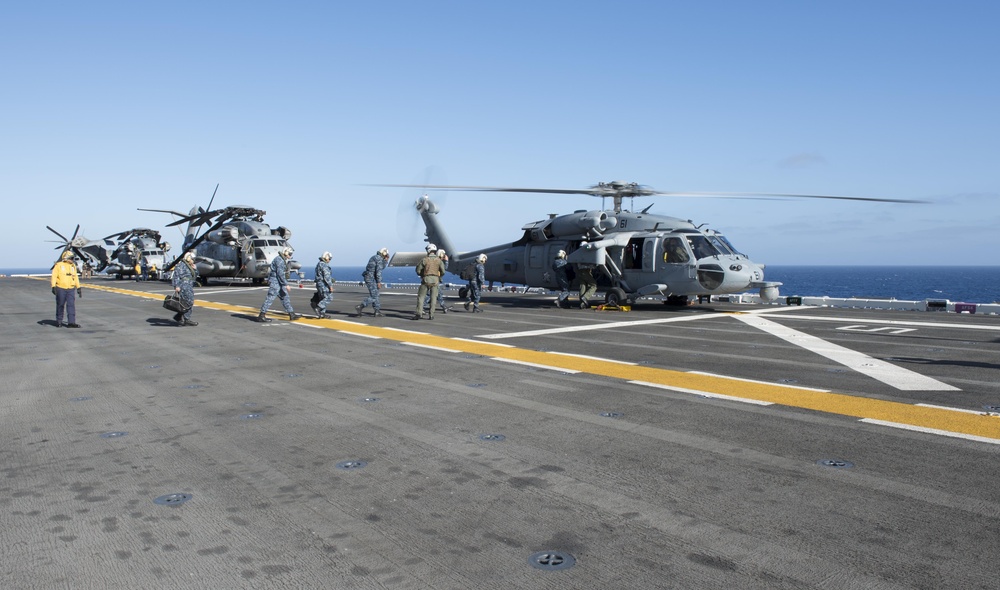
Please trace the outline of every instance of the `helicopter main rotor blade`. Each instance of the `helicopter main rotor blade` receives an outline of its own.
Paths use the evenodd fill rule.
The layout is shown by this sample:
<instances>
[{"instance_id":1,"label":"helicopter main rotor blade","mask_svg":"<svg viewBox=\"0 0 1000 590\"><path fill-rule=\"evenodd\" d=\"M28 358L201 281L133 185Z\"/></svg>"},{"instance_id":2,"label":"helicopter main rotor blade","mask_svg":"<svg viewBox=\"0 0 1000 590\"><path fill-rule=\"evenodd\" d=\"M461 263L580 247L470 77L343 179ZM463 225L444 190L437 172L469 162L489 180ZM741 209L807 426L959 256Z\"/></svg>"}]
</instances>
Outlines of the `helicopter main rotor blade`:
<instances>
[{"instance_id":1,"label":"helicopter main rotor blade","mask_svg":"<svg viewBox=\"0 0 1000 590\"><path fill-rule=\"evenodd\" d=\"M168 213L174 215L178 217L184 217L188 214L186 214L171 210L152 209L142 208L137 208L137 210L143 211Z\"/></svg>"},{"instance_id":2,"label":"helicopter main rotor blade","mask_svg":"<svg viewBox=\"0 0 1000 590\"><path fill-rule=\"evenodd\" d=\"M930 201L911 199L900 199L865 197L782 193L726 192L686 192L664 191L654 191L653 194L677 197L712 198L783 199L824 199L894 203L917 204L926 204Z\"/></svg>"},{"instance_id":3,"label":"helicopter main rotor blade","mask_svg":"<svg viewBox=\"0 0 1000 590\"><path fill-rule=\"evenodd\" d=\"M491 192L514 192L537 193L572 194L579 194L590 195L594 191L585 189L553 189L531 188L501 187L471 186L435 185L409 184L367 184L362 186L392 187L399 188L416 188L442 190L461 190Z\"/></svg>"},{"instance_id":4,"label":"helicopter main rotor blade","mask_svg":"<svg viewBox=\"0 0 1000 590\"><path fill-rule=\"evenodd\" d=\"M69 243L71 241L64 237L61 233L60 233L49 226L46 226L47 230L48 229L62 239L65 243Z\"/></svg>"},{"instance_id":5,"label":"helicopter main rotor blade","mask_svg":"<svg viewBox=\"0 0 1000 590\"><path fill-rule=\"evenodd\" d=\"M207 229L188 246L183 250L188 251L195 251L197 246L204 241L210 233L222 227L227 222L231 219L231 215L223 215L217 220L215 224ZM165 271L171 271L181 260L183 256L179 256L165 268Z\"/></svg>"},{"instance_id":6,"label":"helicopter main rotor blade","mask_svg":"<svg viewBox=\"0 0 1000 590\"><path fill-rule=\"evenodd\" d=\"M698 192L660 191L640 185L619 187L609 186L597 186L585 189L535 188L468 186L381 184L366 185L366 186L407 187L443 190L461 190L487 192L504 192L554 194L577 194L608 198L618 197L630 198L659 195L679 197L734 198L759 199L822 199L912 204L923 204L929 202L923 200L844 196L782 193L728 192Z\"/></svg>"},{"instance_id":7,"label":"helicopter main rotor blade","mask_svg":"<svg viewBox=\"0 0 1000 590\"><path fill-rule=\"evenodd\" d=\"M220 184L218 182L216 186L207 208L209 210L210 210L213 202L218 190Z\"/></svg>"}]
</instances>

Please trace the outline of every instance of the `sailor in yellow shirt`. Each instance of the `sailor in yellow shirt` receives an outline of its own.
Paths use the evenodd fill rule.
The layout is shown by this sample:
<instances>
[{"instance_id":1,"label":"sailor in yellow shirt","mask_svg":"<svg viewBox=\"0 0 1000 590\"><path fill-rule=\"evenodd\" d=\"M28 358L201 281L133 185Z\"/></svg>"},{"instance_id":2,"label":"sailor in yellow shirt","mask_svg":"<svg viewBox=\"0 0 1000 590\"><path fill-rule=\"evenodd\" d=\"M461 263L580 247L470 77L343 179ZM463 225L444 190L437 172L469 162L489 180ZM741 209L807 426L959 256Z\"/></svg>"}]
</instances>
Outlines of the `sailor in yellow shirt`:
<instances>
[{"instance_id":1,"label":"sailor in yellow shirt","mask_svg":"<svg viewBox=\"0 0 1000 590\"><path fill-rule=\"evenodd\" d=\"M75 303L76 295L83 296L72 251L67 250L62 255L60 260L52 268L51 282L52 292L56 297L56 321L58 327L81 328L76 322ZM63 323L64 309L68 323Z\"/></svg>"}]
</instances>

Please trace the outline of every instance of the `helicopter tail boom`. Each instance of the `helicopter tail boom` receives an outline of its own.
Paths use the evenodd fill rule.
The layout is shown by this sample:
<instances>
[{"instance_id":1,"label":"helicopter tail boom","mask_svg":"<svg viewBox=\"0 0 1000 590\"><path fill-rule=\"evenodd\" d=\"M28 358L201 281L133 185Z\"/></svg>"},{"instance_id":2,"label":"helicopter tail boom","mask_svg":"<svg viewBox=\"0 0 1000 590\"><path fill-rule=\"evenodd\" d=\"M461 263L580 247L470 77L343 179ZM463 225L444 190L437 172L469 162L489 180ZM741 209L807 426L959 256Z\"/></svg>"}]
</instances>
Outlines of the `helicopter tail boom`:
<instances>
[{"instance_id":1,"label":"helicopter tail boom","mask_svg":"<svg viewBox=\"0 0 1000 590\"><path fill-rule=\"evenodd\" d=\"M430 243L436 244L439 248L444 249L450 256L457 257L457 252L438 221L437 216L439 210L436 204L434 204L426 194L416 201L415 206L423 221L426 229L426 235Z\"/></svg>"}]
</instances>

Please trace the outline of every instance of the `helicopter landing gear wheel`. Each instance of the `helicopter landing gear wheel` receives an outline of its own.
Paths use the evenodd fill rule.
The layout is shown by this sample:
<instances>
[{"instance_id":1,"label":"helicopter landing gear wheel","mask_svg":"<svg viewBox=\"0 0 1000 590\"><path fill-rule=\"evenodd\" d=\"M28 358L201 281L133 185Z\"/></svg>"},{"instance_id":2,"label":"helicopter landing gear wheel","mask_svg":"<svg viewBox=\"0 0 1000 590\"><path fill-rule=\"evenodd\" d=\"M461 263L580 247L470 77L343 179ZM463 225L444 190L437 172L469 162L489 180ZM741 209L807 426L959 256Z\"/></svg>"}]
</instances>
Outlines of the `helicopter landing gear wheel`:
<instances>
[{"instance_id":1,"label":"helicopter landing gear wheel","mask_svg":"<svg viewBox=\"0 0 1000 590\"><path fill-rule=\"evenodd\" d=\"M663 304L670 306L688 306L688 296L671 295L666 298Z\"/></svg>"},{"instance_id":2,"label":"helicopter landing gear wheel","mask_svg":"<svg viewBox=\"0 0 1000 590\"><path fill-rule=\"evenodd\" d=\"M467 299L468 293L468 288L466 287L461 287L458 292L459 300L463 300Z\"/></svg>"},{"instance_id":3,"label":"helicopter landing gear wheel","mask_svg":"<svg viewBox=\"0 0 1000 590\"><path fill-rule=\"evenodd\" d=\"M606 293L605 298L605 302L610 305L614 305L619 306L628 303L628 298L624 290L617 287L612 287Z\"/></svg>"}]
</instances>

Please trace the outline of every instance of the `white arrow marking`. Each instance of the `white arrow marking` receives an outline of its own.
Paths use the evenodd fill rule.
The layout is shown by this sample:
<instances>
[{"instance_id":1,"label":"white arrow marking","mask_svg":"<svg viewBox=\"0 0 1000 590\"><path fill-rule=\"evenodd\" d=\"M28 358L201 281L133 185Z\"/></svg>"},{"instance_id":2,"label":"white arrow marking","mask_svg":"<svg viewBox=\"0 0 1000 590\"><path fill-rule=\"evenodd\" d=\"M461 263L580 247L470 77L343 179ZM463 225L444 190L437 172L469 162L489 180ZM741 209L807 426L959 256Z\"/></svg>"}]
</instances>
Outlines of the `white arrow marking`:
<instances>
[{"instance_id":1,"label":"white arrow marking","mask_svg":"<svg viewBox=\"0 0 1000 590\"><path fill-rule=\"evenodd\" d=\"M959 389L918 373L877 360L867 355L840 346L821 339L778 324L759 315L737 315L736 319L780 338L795 345L825 357L900 390L911 391L958 391Z\"/></svg>"}]
</instances>

